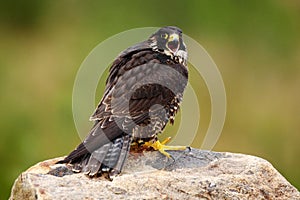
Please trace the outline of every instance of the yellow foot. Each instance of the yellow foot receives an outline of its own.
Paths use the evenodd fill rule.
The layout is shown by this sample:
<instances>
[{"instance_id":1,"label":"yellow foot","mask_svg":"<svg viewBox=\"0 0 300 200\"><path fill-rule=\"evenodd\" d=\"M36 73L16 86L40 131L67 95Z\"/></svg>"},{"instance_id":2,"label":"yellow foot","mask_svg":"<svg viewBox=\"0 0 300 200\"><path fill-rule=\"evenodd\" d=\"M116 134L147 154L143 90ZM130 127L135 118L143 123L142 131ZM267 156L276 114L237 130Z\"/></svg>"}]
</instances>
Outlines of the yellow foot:
<instances>
[{"instance_id":1,"label":"yellow foot","mask_svg":"<svg viewBox=\"0 0 300 200\"><path fill-rule=\"evenodd\" d=\"M161 142L159 141L158 140L154 142L155 141L150 141L145 143L144 145L148 147L152 147L154 150L158 150L161 153L169 158L172 158L174 161L174 159L170 154L165 151L166 150L185 150L189 147L183 146L168 146L164 144L166 144L170 141L171 137L166 138L164 141Z\"/></svg>"}]
</instances>

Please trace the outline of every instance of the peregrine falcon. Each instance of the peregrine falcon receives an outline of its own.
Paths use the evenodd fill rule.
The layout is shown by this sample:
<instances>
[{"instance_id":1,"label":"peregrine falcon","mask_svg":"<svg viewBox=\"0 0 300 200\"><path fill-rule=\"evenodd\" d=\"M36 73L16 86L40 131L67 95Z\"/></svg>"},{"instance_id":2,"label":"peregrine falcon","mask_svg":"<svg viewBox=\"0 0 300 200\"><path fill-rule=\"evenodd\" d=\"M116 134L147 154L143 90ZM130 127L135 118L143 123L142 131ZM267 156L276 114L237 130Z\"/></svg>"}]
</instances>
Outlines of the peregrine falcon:
<instances>
[{"instance_id":1,"label":"peregrine falcon","mask_svg":"<svg viewBox=\"0 0 300 200\"><path fill-rule=\"evenodd\" d=\"M126 49L115 59L110 68L103 97L90 119L95 122L89 134L81 144L66 157L57 163L65 163L69 164L74 172L83 172L91 177L107 174L110 179L121 172L129 151L157 150L168 157L171 156L164 150L183 150L187 147L166 146L169 138L162 142L157 139L157 135L162 132L168 122L173 123L183 97L183 93L188 81L187 56L186 46L183 41L181 29L173 26L168 26L159 29L146 40Z\"/></svg>"}]
</instances>

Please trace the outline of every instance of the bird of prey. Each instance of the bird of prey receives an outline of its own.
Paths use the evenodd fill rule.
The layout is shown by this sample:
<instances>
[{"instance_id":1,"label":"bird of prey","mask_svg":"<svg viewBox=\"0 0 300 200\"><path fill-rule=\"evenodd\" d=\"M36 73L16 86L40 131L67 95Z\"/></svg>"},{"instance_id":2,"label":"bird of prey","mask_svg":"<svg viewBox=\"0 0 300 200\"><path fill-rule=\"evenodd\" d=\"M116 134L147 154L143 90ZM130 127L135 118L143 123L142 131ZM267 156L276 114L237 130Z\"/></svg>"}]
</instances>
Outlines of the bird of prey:
<instances>
[{"instance_id":1,"label":"bird of prey","mask_svg":"<svg viewBox=\"0 0 300 200\"><path fill-rule=\"evenodd\" d=\"M187 56L186 46L183 41L182 32L179 28L172 26L168 26L159 29L146 40L126 49L115 59L110 68L103 97L90 119L95 123L86 139L73 151L66 157L57 163L66 163L70 165L75 172L83 172L91 177L106 174L111 179L115 176L120 173L129 151L157 150L168 157L171 156L164 150L183 150L187 147L177 146L170 146L164 145L168 142L169 138L162 142L157 139L157 135L162 132L168 122L174 124L174 118L178 110L183 97L183 93L188 81Z\"/></svg>"}]
</instances>

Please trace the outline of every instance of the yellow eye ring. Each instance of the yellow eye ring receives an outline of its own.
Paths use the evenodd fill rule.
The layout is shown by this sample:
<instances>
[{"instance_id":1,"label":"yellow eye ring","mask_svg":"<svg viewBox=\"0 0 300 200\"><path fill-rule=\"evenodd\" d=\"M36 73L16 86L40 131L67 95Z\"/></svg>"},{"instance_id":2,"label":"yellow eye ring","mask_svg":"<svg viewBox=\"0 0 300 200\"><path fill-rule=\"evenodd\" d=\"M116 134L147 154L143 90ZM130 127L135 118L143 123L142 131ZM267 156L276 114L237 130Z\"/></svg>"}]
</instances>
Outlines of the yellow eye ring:
<instances>
[{"instance_id":1,"label":"yellow eye ring","mask_svg":"<svg viewBox=\"0 0 300 200\"><path fill-rule=\"evenodd\" d=\"M162 35L161 33L161 38L167 39L168 38L168 34L164 33Z\"/></svg>"}]
</instances>

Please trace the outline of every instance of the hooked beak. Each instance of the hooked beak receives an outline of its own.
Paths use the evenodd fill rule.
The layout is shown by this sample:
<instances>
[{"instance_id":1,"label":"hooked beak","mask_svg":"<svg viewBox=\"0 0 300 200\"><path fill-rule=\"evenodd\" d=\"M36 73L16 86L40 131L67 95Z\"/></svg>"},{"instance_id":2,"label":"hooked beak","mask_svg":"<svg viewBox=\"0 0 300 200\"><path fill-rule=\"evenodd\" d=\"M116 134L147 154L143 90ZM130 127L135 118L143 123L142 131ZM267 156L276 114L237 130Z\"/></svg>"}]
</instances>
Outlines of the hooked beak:
<instances>
[{"instance_id":1,"label":"hooked beak","mask_svg":"<svg viewBox=\"0 0 300 200\"><path fill-rule=\"evenodd\" d=\"M167 48L174 54L178 51L179 47L179 35L174 33L170 35L168 39L168 41L166 45Z\"/></svg>"}]
</instances>

